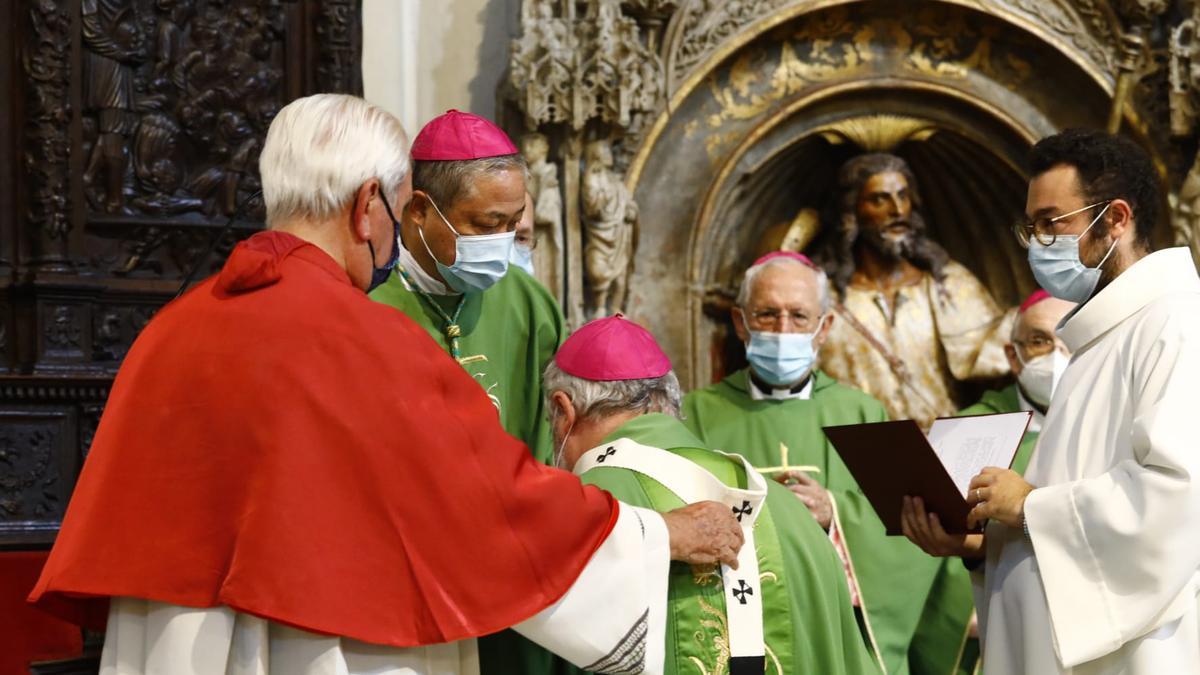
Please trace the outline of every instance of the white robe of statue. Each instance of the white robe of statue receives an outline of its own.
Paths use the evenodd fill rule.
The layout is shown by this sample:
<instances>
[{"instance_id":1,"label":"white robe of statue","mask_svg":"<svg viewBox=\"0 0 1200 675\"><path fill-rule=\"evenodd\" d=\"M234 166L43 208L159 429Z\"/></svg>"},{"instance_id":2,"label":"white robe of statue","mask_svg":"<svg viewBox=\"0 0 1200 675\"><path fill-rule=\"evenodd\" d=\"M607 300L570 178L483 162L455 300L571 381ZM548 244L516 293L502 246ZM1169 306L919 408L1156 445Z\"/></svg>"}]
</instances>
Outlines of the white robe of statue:
<instances>
[{"instance_id":1,"label":"white robe of statue","mask_svg":"<svg viewBox=\"0 0 1200 675\"><path fill-rule=\"evenodd\" d=\"M475 639L423 647L399 648L369 644L342 637L315 634L226 608L190 608L133 598L112 599L99 675L478 675L480 669ZM660 675L664 665L666 609L670 545L665 522L657 512L621 504L616 525L563 598L513 629L581 667L600 672ZM480 575L487 573L486 561L480 561Z\"/></svg>"},{"instance_id":2,"label":"white robe of statue","mask_svg":"<svg viewBox=\"0 0 1200 675\"><path fill-rule=\"evenodd\" d=\"M1075 354L1056 391L1026 478L1036 487L1024 505L1030 536L994 522L988 526L985 574L975 576L986 675L1149 675L1200 673L1200 573L1200 300L1200 281L1187 248L1171 248L1144 257L1061 323L1057 333Z\"/></svg>"}]
</instances>

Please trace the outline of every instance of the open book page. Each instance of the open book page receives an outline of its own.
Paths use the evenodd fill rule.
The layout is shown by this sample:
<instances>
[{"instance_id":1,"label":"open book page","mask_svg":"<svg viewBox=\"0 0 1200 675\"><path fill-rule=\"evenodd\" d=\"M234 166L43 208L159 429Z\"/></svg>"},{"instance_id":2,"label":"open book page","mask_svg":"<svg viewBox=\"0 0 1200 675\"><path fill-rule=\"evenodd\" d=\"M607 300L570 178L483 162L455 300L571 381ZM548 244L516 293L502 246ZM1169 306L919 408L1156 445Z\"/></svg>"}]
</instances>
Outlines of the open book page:
<instances>
[{"instance_id":1,"label":"open book page","mask_svg":"<svg viewBox=\"0 0 1200 675\"><path fill-rule=\"evenodd\" d=\"M933 423L928 434L928 441L963 497L966 498L969 483L983 468L991 466L1005 468L1010 466L1028 425L1032 413L1026 412L936 419Z\"/></svg>"}]
</instances>

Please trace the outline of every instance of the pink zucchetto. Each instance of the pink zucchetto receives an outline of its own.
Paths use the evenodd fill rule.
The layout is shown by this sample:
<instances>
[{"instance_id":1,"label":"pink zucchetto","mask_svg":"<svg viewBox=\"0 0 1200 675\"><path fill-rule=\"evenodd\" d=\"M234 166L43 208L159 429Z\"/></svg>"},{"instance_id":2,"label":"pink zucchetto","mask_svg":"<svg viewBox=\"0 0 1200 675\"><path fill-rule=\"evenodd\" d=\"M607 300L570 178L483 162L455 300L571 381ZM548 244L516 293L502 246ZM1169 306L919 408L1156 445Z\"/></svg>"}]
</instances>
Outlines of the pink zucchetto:
<instances>
[{"instance_id":1,"label":"pink zucchetto","mask_svg":"<svg viewBox=\"0 0 1200 675\"><path fill-rule=\"evenodd\" d=\"M618 314L614 316L591 321L576 330L562 345L555 356L555 362L562 371L570 375L592 381L611 381L654 378L666 375L672 368L671 363L648 330Z\"/></svg>"},{"instance_id":2,"label":"pink zucchetto","mask_svg":"<svg viewBox=\"0 0 1200 675\"><path fill-rule=\"evenodd\" d=\"M1018 309L1018 313L1023 314L1031 307L1046 299L1052 297L1048 292L1042 289L1039 289L1035 291L1022 302Z\"/></svg>"},{"instance_id":3,"label":"pink zucchetto","mask_svg":"<svg viewBox=\"0 0 1200 675\"><path fill-rule=\"evenodd\" d=\"M480 116L455 110L450 110L425 125L414 139L411 150L412 160L424 161L471 160L515 154L519 152L507 134L492 122Z\"/></svg>"},{"instance_id":4,"label":"pink zucchetto","mask_svg":"<svg viewBox=\"0 0 1200 675\"><path fill-rule=\"evenodd\" d=\"M817 269L817 267L810 258L802 254L789 251L773 251L762 256L755 261L752 266L757 266L775 259L785 258L794 260L810 268Z\"/></svg>"}]
</instances>

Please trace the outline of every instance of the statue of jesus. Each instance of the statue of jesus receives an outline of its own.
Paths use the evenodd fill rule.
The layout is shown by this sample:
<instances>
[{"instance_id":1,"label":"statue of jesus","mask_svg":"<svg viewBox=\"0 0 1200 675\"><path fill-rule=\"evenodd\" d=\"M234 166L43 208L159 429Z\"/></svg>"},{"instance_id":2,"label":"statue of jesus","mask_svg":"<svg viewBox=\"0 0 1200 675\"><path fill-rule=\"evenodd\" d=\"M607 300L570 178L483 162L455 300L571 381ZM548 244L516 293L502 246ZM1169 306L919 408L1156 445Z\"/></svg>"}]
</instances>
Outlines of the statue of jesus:
<instances>
[{"instance_id":1,"label":"statue of jesus","mask_svg":"<svg viewBox=\"0 0 1200 675\"><path fill-rule=\"evenodd\" d=\"M833 310L838 317L821 352L821 365L828 374L881 400L892 419L915 419L926 429L936 417L951 415L969 401L957 401L958 381L999 377L1009 370L1002 347L1012 319L1002 312L981 282L927 235L915 176L902 157L876 152L855 157L841 167L838 178L839 199L834 220L814 253L826 269L838 299Z\"/></svg>"}]
</instances>

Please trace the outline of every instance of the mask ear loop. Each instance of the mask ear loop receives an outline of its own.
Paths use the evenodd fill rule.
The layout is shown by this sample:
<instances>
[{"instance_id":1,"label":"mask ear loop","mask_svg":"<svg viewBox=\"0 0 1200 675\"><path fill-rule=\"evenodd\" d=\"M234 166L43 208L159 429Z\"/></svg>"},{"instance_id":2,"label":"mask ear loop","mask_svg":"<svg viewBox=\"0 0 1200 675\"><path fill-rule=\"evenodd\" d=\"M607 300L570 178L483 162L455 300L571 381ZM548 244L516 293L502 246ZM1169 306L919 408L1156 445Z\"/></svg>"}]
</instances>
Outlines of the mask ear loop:
<instances>
[{"instance_id":1,"label":"mask ear loop","mask_svg":"<svg viewBox=\"0 0 1200 675\"><path fill-rule=\"evenodd\" d=\"M455 236L457 240L461 235L452 226L442 213L434 200L428 194L424 193L425 199L434 207L435 211L445 224ZM438 264L444 264L439 261L429 246L423 233L423 228L417 224L418 235L431 258Z\"/></svg>"},{"instance_id":2,"label":"mask ear loop","mask_svg":"<svg viewBox=\"0 0 1200 675\"><path fill-rule=\"evenodd\" d=\"M561 469L566 470L564 463L565 453L565 444L573 428L574 422L572 422L569 426L555 454L554 461L554 467Z\"/></svg>"},{"instance_id":3,"label":"mask ear loop","mask_svg":"<svg viewBox=\"0 0 1200 675\"><path fill-rule=\"evenodd\" d=\"M1079 235L1079 239L1076 240L1076 245L1078 248L1078 243L1087 232L1091 230L1094 226L1105 214L1109 209L1112 202L1109 202L1083 232ZM1115 247L1120 239L1115 239L1106 254L1094 269L1101 269L1106 262L1115 250Z\"/></svg>"}]
</instances>

